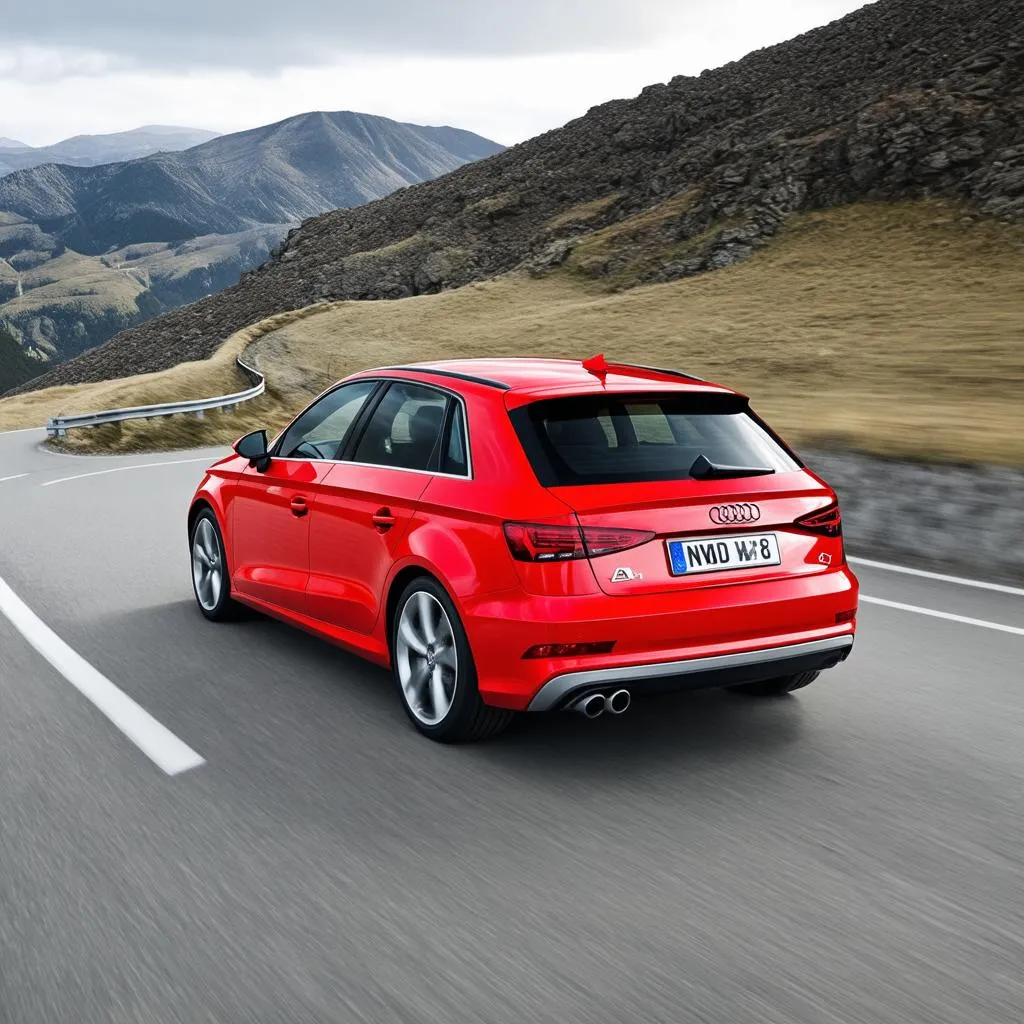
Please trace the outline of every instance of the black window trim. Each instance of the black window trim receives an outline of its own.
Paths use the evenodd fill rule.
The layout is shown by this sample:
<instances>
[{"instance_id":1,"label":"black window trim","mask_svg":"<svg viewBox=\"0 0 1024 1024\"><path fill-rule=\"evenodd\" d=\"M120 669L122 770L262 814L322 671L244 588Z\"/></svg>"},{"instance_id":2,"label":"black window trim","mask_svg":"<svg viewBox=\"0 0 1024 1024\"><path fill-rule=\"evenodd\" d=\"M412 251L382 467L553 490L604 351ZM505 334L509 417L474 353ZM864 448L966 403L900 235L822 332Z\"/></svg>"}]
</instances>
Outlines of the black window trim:
<instances>
[{"instance_id":1,"label":"black window trim","mask_svg":"<svg viewBox=\"0 0 1024 1024\"><path fill-rule=\"evenodd\" d=\"M390 366L382 369L392 372L427 373L478 384L504 391L511 390L512 386L507 383L493 379L473 375L451 370L435 368L428 365Z\"/></svg>"},{"instance_id":2,"label":"black window trim","mask_svg":"<svg viewBox=\"0 0 1024 1024\"><path fill-rule=\"evenodd\" d=\"M302 459L280 456L274 454L289 429L314 403L309 404L295 416L276 438L270 452L271 458L283 461L311 461L426 474L445 478L469 480L474 479L470 435L469 416L464 396L454 390L429 382L403 377L366 377L340 382L323 393L316 401L324 399L342 387L370 380L378 385L367 397L362 408L350 427L340 459ZM462 408L464 425L467 466L467 473L448 473L429 468L423 470L406 467L389 466L377 463L358 462L351 458L368 425L369 421L387 392L394 383L412 384L438 392L448 399L440 438L442 447L436 448L431 458L432 464L443 447L450 416L449 409L453 400L459 402Z\"/></svg>"}]
</instances>

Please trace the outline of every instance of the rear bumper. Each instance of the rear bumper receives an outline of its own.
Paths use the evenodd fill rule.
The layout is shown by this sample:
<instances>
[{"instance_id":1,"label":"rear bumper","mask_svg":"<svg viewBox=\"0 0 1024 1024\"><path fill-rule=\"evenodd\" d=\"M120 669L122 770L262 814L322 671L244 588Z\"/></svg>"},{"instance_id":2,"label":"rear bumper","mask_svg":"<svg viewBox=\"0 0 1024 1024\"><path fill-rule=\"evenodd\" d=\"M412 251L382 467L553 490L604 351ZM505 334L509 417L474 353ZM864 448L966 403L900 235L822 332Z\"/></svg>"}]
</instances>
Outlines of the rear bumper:
<instances>
[{"instance_id":1,"label":"rear bumper","mask_svg":"<svg viewBox=\"0 0 1024 1024\"><path fill-rule=\"evenodd\" d=\"M777 672L764 651L788 650L794 658L809 652L803 645L824 642L828 661L832 643L849 646L856 630L857 580L845 565L828 571L740 585L700 587L688 593L619 598L597 593L572 597L530 595L518 590L489 595L464 603L460 610L473 652L482 699L489 705L522 711L532 708L542 691L559 693L565 683L546 691L555 681L569 676L569 687L615 685L628 678L636 691L721 686L786 674L788 666ZM523 656L533 645L609 641L615 644L610 654L533 659ZM717 667L745 673L732 678L727 672L711 676ZM544 697L542 705L557 707L561 698ZM717 658L734 655L741 660L717 662Z\"/></svg>"},{"instance_id":2,"label":"rear bumper","mask_svg":"<svg viewBox=\"0 0 1024 1024\"><path fill-rule=\"evenodd\" d=\"M584 692L626 686L636 694L729 686L833 667L847 658L853 646L854 638L850 634L831 638L722 655L564 673L549 680L532 699L526 710L544 711L562 708Z\"/></svg>"}]
</instances>

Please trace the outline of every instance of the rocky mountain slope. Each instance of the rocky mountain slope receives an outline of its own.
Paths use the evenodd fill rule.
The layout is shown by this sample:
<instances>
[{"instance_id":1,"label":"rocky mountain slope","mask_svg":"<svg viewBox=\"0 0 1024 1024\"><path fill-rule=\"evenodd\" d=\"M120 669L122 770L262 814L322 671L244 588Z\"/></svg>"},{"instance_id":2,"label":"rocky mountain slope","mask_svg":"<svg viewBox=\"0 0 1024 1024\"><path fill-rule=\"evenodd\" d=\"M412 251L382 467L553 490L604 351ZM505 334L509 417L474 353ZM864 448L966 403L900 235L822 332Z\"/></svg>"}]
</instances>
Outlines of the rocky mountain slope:
<instances>
[{"instance_id":1,"label":"rocky mountain slope","mask_svg":"<svg viewBox=\"0 0 1024 1024\"><path fill-rule=\"evenodd\" d=\"M364 114L314 112L251 131L221 137L188 151L94 167L46 165L0 178L0 321L31 354L53 362L74 356L157 314L237 283L241 273L262 263L291 226L308 216L344 205L356 205L500 150L501 146L459 129L408 125Z\"/></svg>"},{"instance_id":2,"label":"rocky mountain slope","mask_svg":"<svg viewBox=\"0 0 1024 1024\"><path fill-rule=\"evenodd\" d=\"M206 130L175 126L150 125L123 132L95 135L79 135L48 146L32 147L12 139L0 139L0 175L49 163L89 166L138 158L161 151L170 152L184 150L218 137L218 133Z\"/></svg>"},{"instance_id":3,"label":"rocky mountain slope","mask_svg":"<svg viewBox=\"0 0 1024 1024\"><path fill-rule=\"evenodd\" d=\"M1014 221L1024 216L1024 0L880 0L837 22L719 69L649 87L638 98L607 103L568 125L487 160L356 210L341 210L305 222L270 260L229 290L135 329L32 383L36 386L123 376L209 355L230 332L275 312L326 299L394 298L450 288L526 265L536 274L558 267L618 286L677 278L741 261L797 212L871 200L943 196L963 201L978 215Z\"/></svg>"}]
</instances>

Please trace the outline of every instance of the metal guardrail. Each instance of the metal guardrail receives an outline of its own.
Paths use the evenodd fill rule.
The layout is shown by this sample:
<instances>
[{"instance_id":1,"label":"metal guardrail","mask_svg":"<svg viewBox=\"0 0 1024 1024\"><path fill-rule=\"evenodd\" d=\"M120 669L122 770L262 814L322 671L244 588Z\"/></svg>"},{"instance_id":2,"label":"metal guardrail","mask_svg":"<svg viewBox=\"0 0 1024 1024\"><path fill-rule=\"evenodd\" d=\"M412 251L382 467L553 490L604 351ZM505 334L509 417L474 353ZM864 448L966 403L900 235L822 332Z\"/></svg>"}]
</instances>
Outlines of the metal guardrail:
<instances>
[{"instance_id":1,"label":"metal guardrail","mask_svg":"<svg viewBox=\"0 0 1024 1024\"><path fill-rule=\"evenodd\" d=\"M195 400L109 410L93 413L54 417L47 421L47 434L52 437L64 436L68 430L136 419L151 419L175 415L192 414L201 419L206 410L218 409L231 410L239 404L257 397L265 392L266 384L264 375L254 368L248 365L239 357L236 364L256 382L252 388L234 394Z\"/></svg>"}]
</instances>

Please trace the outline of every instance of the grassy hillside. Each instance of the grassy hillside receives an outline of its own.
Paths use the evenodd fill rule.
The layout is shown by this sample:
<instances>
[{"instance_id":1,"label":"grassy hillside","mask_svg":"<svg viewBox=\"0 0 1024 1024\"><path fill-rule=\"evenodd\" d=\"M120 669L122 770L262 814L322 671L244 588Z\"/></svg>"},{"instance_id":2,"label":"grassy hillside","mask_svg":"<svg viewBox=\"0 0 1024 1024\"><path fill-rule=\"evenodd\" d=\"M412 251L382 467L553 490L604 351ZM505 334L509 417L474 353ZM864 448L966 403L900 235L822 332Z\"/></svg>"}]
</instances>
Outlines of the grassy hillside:
<instances>
[{"instance_id":1,"label":"grassy hillside","mask_svg":"<svg viewBox=\"0 0 1024 1024\"><path fill-rule=\"evenodd\" d=\"M58 255L22 251L0 261L0 321L28 349L45 360L60 360L102 343L122 329L164 311L234 283L241 273L259 264L286 233L287 225L271 225L232 235L209 235L177 243L156 242L132 245L97 256L84 255L67 248ZM9 233L19 229L21 225L7 227ZM3 239L4 226L0 223L0 243Z\"/></svg>"},{"instance_id":2,"label":"grassy hillside","mask_svg":"<svg viewBox=\"0 0 1024 1024\"><path fill-rule=\"evenodd\" d=\"M1024 386L1024 229L967 217L961 207L934 201L859 205L797 217L770 245L741 265L670 283L609 292L609 279L592 280L581 265L571 262L543 276L512 275L441 294L387 302L345 302L304 309L300 320L272 320L254 343L251 334L237 335L210 360L131 380L55 389L0 401L0 429L41 423L48 414L219 393L243 384L232 369L233 356L247 346L270 380L270 393L234 416L133 424L71 435L72 446L130 450L229 441L253 425L277 426L326 383L362 367L450 356L509 354L584 356L603 350L609 357L679 367L739 388L798 446L835 445L908 458L975 461L1024 466L1021 396ZM595 243L621 253L627 243L602 236ZM653 259L651 246L631 251L638 258ZM644 236L624 225L632 245Z\"/></svg>"}]
</instances>

